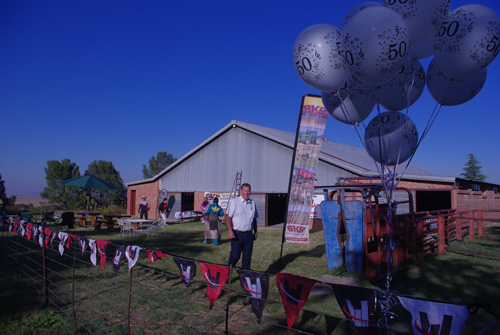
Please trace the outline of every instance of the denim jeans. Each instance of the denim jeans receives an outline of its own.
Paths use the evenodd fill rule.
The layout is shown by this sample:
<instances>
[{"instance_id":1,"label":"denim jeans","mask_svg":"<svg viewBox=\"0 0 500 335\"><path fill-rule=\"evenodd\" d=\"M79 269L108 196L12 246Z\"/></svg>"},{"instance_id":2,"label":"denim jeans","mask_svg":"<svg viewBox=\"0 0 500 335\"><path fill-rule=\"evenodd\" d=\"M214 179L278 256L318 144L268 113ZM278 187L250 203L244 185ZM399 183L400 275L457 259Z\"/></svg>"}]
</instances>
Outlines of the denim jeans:
<instances>
[{"instance_id":1,"label":"denim jeans","mask_svg":"<svg viewBox=\"0 0 500 335\"><path fill-rule=\"evenodd\" d=\"M240 258L241 252L243 252L242 263L241 269L250 269L251 259L253 248L253 244L254 238L252 231L244 232L237 231L233 231L235 235L236 239L231 239L231 250L229 258L228 265L235 266Z\"/></svg>"}]
</instances>

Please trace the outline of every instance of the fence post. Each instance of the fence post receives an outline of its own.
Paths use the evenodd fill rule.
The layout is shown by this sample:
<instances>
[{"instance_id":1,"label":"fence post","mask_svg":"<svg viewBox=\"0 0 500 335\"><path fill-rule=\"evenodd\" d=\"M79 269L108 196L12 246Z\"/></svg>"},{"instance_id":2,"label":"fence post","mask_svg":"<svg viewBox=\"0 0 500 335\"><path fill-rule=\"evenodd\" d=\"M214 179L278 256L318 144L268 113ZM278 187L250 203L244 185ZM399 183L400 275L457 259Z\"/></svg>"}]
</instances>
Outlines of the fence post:
<instances>
[{"instance_id":1,"label":"fence post","mask_svg":"<svg viewBox=\"0 0 500 335\"><path fill-rule=\"evenodd\" d=\"M423 255L423 231L424 219L423 221L422 219L417 222L416 231L416 244L418 251L418 256L420 260L423 260L424 256Z\"/></svg>"},{"instance_id":2,"label":"fence post","mask_svg":"<svg viewBox=\"0 0 500 335\"><path fill-rule=\"evenodd\" d=\"M45 243L42 243L42 269L43 281L43 285L45 300L45 306L48 306L49 302L48 293L48 282L46 268L46 250ZM45 238L45 234L43 230L42 229L41 235L42 233L43 239Z\"/></svg>"},{"instance_id":3,"label":"fence post","mask_svg":"<svg viewBox=\"0 0 500 335\"><path fill-rule=\"evenodd\" d=\"M461 214L459 214L456 218L456 236L457 240L462 241L462 221Z\"/></svg>"},{"instance_id":4,"label":"fence post","mask_svg":"<svg viewBox=\"0 0 500 335\"><path fill-rule=\"evenodd\" d=\"M20 288L20 283L19 268L18 255L19 255L18 251L19 237L19 228L17 228L16 233L16 259L15 257L16 264L17 282L17 288Z\"/></svg>"},{"instance_id":5,"label":"fence post","mask_svg":"<svg viewBox=\"0 0 500 335\"><path fill-rule=\"evenodd\" d=\"M130 329L130 313L131 301L132 283L132 274L133 268L132 268L129 270L130 274L129 293L129 297L127 313L127 318L128 322L127 329L127 335L129 335L131 334Z\"/></svg>"},{"instance_id":6,"label":"fence post","mask_svg":"<svg viewBox=\"0 0 500 335\"><path fill-rule=\"evenodd\" d=\"M469 240L474 241L475 239L475 228L474 213L473 211L469 211Z\"/></svg>"},{"instance_id":7,"label":"fence post","mask_svg":"<svg viewBox=\"0 0 500 335\"><path fill-rule=\"evenodd\" d=\"M72 307L74 323L75 333L79 332L78 331L76 319L75 304L75 292L74 294L75 288L75 269L76 251L77 247L76 246L76 240L74 244L73 243L74 249L73 262L72 285Z\"/></svg>"},{"instance_id":8,"label":"fence post","mask_svg":"<svg viewBox=\"0 0 500 335\"><path fill-rule=\"evenodd\" d=\"M438 254L443 254L445 251L445 220L443 216L440 216L438 219Z\"/></svg>"},{"instance_id":9,"label":"fence post","mask_svg":"<svg viewBox=\"0 0 500 335\"><path fill-rule=\"evenodd\" d=\"M231 285L232 271L232 265L229 265L228 284L228 292L227 297L226 312L225 333L228 334L229 334L228 329L228 322L229 312L230 294Z\"/></svg>"},{"instance_id":10,"label":"fence post","mask_svg":"<svg viewBox=\"0 0 500 335\"><path fill-rule=\"evenodd\" d=\"M478 230L478 236L484 236L483 225L483 210L481 209L479 210L478 211L478 218L477 222Z\"/></svg>"}]
</instances>

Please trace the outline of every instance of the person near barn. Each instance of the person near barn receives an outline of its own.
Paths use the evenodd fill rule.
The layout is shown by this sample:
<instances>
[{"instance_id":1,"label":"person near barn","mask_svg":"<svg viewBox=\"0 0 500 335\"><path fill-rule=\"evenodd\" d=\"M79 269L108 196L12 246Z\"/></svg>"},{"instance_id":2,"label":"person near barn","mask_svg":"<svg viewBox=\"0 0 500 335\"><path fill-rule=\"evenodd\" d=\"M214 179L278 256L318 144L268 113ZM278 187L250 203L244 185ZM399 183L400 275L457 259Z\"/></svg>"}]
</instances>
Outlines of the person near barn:
<instances>
[{"instance_id":1,"label":"person near barn","mask_svg":"<svg viewBox=\"0 0 500 335\"><path fill-rule=\"evenodd\" d=\"M168 202L168 199L166 198L164 198L162 203L159 205L158 210L161 216L161 217L165 224L166 224L167 220L167 215L169 210L167 202Z\"/></svg>"},{"instance_id":2,"label":"person near barn","mask_svg":"<svg viewBox=\"0 0 500 335\"><path fill-rule=\"evenodd\" d=\"M257 222L258 214L255 202L250 199L251 191L251 186L247 183L243 183L240 189L240 196L232 199L228 206L226 213L226 224L228 231L228 236L231 242L231 250L228 262L228 265L235 266L242 253L242 269L250 269L251 259L253 248L253 241L258 237L257 228Z\"/></svg>"},{"instance_id":3,"label":"person near barn","mask_svg":"<svg viewBox=\"0 0 500 335\"><path fill-rule=\"evenodd\" d=\"M142 196L142 199L140 203L139 202L139 207L140 219L143 219L143 215L147 221L148 218L148 211L149 211L151 206L150 205L149 201L148 201L146 196Z\"/></svg>"},{"instance_id":4,"label":"person near barn","mask_svg":"<svg viewBox=\"0 0 500 335\"><path fill-rule=\"evenodd\" d=\"M208 206L204 213L208 218L205 222L205 243L210 242L207 240L212 239L214 245L219 245L219 240L221 236L220 229L220 224L219 217L223 217L224 213L222 209L218 204L219 199L214 197L213 203Z\"/></svg>"}]
</instances>

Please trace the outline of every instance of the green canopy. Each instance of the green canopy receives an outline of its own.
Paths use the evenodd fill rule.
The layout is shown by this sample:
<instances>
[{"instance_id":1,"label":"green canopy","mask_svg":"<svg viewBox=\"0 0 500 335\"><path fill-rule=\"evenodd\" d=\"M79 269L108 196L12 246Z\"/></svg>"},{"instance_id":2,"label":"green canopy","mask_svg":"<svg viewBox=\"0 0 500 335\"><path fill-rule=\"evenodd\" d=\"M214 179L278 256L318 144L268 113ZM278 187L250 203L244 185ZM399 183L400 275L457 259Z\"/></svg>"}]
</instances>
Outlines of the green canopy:
<instances>
[{"instance_id":1,"label":"green canopy","mask_svg":"<svg viewBox=\"0 0 500 335\"><path fill-rule=\"evenodd\" d=\"M72 186L77 186L83 188L89 188L106 189L110 190L111 189L117 189L118 187L103 180L91 174L84 176L66 180L60 181L60 184Z\"/></svg>"},{"instance_id":2,"label":"green canopy","mask_svg":"<svg viewBox=\"0 0 500 335\"><path fill-rule=\"evenodd\" d=\"M103 180L91 174L83 176L58 182L63 185L74 186L85 188L89 188L89 197L87 197L87 206L85 218L87 220L89 202L90 192L90 188L105 189L109 190L113 189L117 189L118 187Z\"/></svg>"}]
</instances>

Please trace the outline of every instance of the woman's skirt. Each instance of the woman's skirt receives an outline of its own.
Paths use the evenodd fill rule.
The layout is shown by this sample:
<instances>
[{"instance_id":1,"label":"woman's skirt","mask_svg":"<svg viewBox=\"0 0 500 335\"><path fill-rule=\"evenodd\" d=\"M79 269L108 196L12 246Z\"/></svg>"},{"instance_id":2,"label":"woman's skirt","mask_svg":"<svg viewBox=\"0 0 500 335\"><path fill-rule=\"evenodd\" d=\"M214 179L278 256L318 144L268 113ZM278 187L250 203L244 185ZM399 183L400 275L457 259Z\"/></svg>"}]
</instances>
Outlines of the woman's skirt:
<instances>
[{"instance_id":1,"label":"woman's skirt","mask_svg":"<svg viewBox=\"0 0 500 335\"><path fill-rule=\"evenodd\" d=\"M221 234L220 231L220 225L218 217L216 214L210 214L208 217L208 221L205 221L205 229L204 233L205 235L205 239L220 239Z\"/></svg>"}]
</instances>

